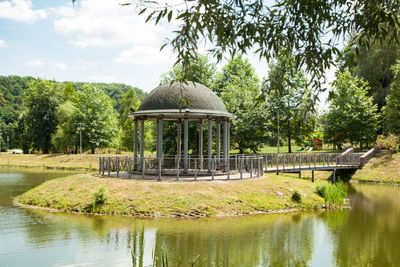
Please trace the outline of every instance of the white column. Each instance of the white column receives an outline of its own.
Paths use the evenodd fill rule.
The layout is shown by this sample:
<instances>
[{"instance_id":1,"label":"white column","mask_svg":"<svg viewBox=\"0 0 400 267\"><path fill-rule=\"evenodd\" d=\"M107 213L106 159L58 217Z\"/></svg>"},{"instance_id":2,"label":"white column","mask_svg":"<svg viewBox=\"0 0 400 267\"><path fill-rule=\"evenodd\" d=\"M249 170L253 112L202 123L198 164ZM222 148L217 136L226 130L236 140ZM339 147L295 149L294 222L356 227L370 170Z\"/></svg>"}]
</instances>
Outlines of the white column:
<instances>
[{"instance_id":1,"label":"white column","mask_svg":"<svg viewBox=\"0 0 400 267\"><path fill-rule=\"evenodd\" d=\"M199 138L198 142L199 158L199 169L202 169L203 165L203 120L199 120Z\"/></svg>"},{"instance_id":2,"label":"white column","mask_svg":"<svg viewBox=\"0 0 400 267\"><path fill-rule=\"evenodd\" d=\"M188 168L188 121L186 118L184 121L184 171L187 172Z\"/></svg>"},{"instance_id":3,"label":"white column","mask_svg":"<svg viewBox=\"0 0 400 267\"><path fill-rule=\"evenodd\" d=\"M141 127L140 132L140 169L142 170L144 162L144 119L140 120Z\"/></svg>"},{"instance_id":4,"label":"white column","mask_svg":"<svg viewBox=\"0 0 400 267\"><path fill-rule=\"evenodd\" d=\"M177 124L177 154L178 160L181 156L181 119L178 119Z\"/></svg>"},{"instance_id":5,"label":"white column","mask_svg":"<svg viewBox=\"0 0 400 267\"><path fill-rule=\"evenodd\" d=\"M220 133L221 131L221 125L220 121L217 121L216 124L216 150L217 158L217 162L219 162L221 151Z\"/></svg>"},{"instance_id":6,"label":"white column","mask_svg":"<svg viewBox=\"0 0 400 267\"><path fill-rule=\"evenodd\" d=\"M134 169L138 168L137 167L138 160L138 155L137 151L138 149L137 145L138 137L138 122L135 118L134 123L134 144L133 148L134 152L133 151L134 163Z\"/></svg>"},{"instance_id":7,"label":"white column","mask_svg":"<svg viewBox=\"0 0 400 267\"><path fill-rule=\"evenodd\" d=\"M227 121L223 121L223 151L224 163L227 164L227 157L228 153L227 149L228 145L228 123Z\"/></svg>"},{"instance_id":8,"label":"white column","mask_svg":"<svg viewBox=\"0 0 400 267\"><path fill-rule=\"evenodd\" d=\"M230 150L230 129L231 123L229 120L227 123L227 157L229 160Z\"/></svg>"},{"instance_id":9,"label":"white column","mask_svg":"<svg viewBox=\"0 0 400 267\"><path fill-rule=\"evenodd\" d=\"M208 121L208 160L207 158L208 166L208 172L211 172L212 162L212 121L210 118Z\"/></svg>"},{"instance_id":10,"label":"white column","mask_svg":"<svg viewBox=\"0 0 400 267\"><path fill-rule=\"evenodd\" d=\"M157 158L161 159L162 158L163 140L163 119L158 119L157 122L158 129L157 132Z\"/></svg>"}]
</instances>

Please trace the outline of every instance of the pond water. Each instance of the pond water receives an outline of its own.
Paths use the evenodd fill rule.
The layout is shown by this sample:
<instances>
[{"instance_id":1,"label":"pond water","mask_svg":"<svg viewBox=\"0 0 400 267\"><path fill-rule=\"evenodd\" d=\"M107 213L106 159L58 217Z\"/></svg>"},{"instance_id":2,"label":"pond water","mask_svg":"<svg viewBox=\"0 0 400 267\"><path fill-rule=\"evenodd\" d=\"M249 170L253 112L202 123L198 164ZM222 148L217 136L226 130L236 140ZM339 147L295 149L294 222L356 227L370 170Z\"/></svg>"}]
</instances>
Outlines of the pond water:
<instances>
[{"instance_id":1,"label":"pond water","mask_svg":"<svg viewBox=\"0 0 400 267\"><path fill-rule=\"evenodd\" d=\"M400 266L400 188L380 185L353 185L350 194L351 210L251 216L231 218L216 218L189 220L179 219L165 219L141 220L125 217L97 216L57 213L34 209L27 209L13 205L12 198L47 180L70 174L65 172L21 169L0 169L0 266L132 266L131 250L134 245L135 226L141 229L144 224L143 262L145 267L152 263L152 250L156 241L168 250L169 262L174 266L190 266L190 262L198 255L201 266L372 266Z\"/></svg>"}]
</instances>

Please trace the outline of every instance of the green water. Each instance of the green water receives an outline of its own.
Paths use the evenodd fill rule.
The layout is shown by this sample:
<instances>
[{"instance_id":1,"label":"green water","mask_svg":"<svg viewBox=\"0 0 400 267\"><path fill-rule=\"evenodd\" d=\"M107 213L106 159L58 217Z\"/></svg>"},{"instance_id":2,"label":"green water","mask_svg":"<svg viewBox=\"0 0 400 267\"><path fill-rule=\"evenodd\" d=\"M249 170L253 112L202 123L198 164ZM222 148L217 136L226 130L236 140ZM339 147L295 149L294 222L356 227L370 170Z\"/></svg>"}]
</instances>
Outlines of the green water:
<instances>
[{"instance_id":1,"label":"green water","mask_svg":"<svg viewBox=\"0 0 400 267\"><path fill-rule=\"evenodd\" d=\"M189 262L198 255L201 266L400 266L400 188L380 185L354 185L350 191L351 210L279 215L269 215L229 218L215 218L195 220L169 219L141 220L125 217L93 216L47 212L42 210L21 208L13 205L12 198L49 179L70 174L65 172L41 171L18 169L0 169L0 266L131 266L130 251L133 245L133 240L135 224L139 226L145 225L144 240L144 267L152 264L152 249L156 240L167 248L171 265L175 267L177 262L182 262L184 266L189 266Z\"/></svg>"}]
</instances>

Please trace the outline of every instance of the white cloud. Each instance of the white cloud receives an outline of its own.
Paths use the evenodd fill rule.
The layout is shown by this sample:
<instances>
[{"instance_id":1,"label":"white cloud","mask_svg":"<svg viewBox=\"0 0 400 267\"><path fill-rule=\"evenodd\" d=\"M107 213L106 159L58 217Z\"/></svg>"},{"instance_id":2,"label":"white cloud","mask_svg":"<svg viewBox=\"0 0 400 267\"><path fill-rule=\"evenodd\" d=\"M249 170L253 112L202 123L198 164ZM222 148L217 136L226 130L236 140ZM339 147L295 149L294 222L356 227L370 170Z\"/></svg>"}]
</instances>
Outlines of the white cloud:
<instances>
[{"instance_id":1,"label":"white cloud","mask_svg":"<svg viewBox=\"0 0 400 267\"><path fill-rule=\"evenodd\" d=\"M47 61L47 59L45 58L37 58L39 59L35 59L27 62L24 64L29 67L39 68L44 66Z\"/></svg>"},{"instance_id":2,"label":"white cloud","mask_svg":"<svg viewBox=\"0 0 400 267\"><path fill-rule=\"evenodd\" d=\"M159 26L154 26L153 24L144 22L146 16L138 16L134 6L120 6L119 1L111 0L82 0L77 2L77 6L74 8L63 7L58 9L55 13L58 17L54 22L55 29L58 33L69 35L73 38L70 42L75 45L81 47L95 46L104 47L124 45L134 45L153 44L157 42L158 38L158 33L162 28Z\"/></svg>"},{"instance_id":3,"label":"white cloud","mask_svg":"<svg viewBox=\"0 0 400 267\"><path fill-rule=\"evenodd\" d=\"M8 1L0 2L0 18L7 19L15 20L21 22L32 23L38 19L47 17L47 11L43 9L39 9L35 10L33 9L33 5L31 0L12 0Z\"/></svg>"},{"instance_id":4,"label":"white cloud","mask_svg":"<svg viewBox=\"0 0 400 267\"><path fill-rule=\"evenodd\" d=\"M68 68L66 64L61 62L57 62L53 64L55 65L55 67L59 68L57 69L66 70Z\"/></svg>"},{"instance_id":5,"label":"white cloud","mask_svg":"<svg viewBox=\"0 0 400 267\"><path fill-rule=\"evenodd\" d=\"M6 48L7 46L7 45L5 41L0 39L0 48Z\"/></svg>"},{"instance_id":6,"label":"white cloud","mask_svg":"<svg viewBox=\"0 0 400 267\"><path fill-rule=\"evenodd\" d=\"M165 48L162 51L158 48L147 46L135 46L128 50L123 51L114 61L117 63L127 63L145 65L157 64L158 63L165 62L171 59L172 53Z\"/></svg>"}]
</instances>

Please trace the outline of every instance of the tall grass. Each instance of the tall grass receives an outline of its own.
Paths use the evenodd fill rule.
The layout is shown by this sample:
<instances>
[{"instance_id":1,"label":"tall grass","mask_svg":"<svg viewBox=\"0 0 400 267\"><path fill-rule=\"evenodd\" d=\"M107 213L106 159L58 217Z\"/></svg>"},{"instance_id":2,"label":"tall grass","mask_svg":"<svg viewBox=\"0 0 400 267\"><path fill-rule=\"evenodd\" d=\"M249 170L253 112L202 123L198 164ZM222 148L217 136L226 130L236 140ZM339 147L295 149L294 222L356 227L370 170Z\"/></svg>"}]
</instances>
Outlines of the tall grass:
<instances>
[{"instance_id":1,"label":"tall grass","mask_svg":"<svg viewBox=\"0 0 400 267\"><path fill-rule=\"evenodd\" d=\"M344 199L346 199L348 194L348 185L340 181L340 182L334 184L330 183L324 183L316 187L316 193L325 199L325 201L328 205L332 205L341 206L344 204Z\"/></svg>"}]
</instances>

